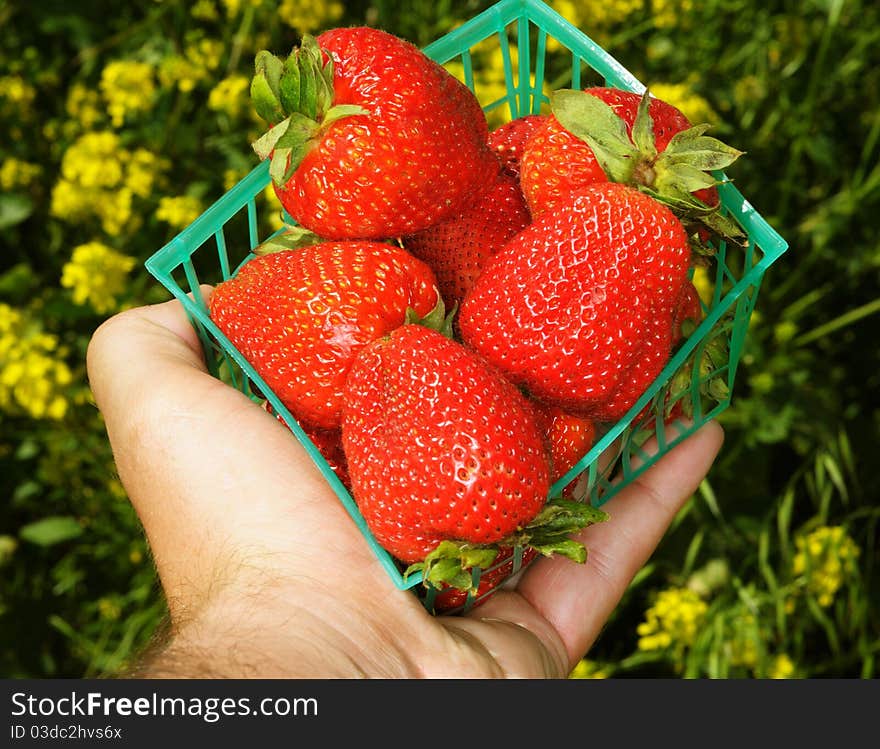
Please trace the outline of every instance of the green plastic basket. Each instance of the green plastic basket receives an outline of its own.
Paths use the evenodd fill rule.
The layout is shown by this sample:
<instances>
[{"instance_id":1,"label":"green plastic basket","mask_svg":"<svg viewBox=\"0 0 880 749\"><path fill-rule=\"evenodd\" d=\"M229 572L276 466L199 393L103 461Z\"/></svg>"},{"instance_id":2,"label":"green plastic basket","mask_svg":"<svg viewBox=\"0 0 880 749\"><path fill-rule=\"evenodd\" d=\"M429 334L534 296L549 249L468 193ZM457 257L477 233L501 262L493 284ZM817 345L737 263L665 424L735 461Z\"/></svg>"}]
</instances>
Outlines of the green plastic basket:
<instances>
[{"instance_id":1,"label":"green plastic basket","mask_svg":"<svg viewBox=\"0 0 880 749\"><path fill-rule=\"evenodd\" d=\"M764 272L787 248L787 244L730 183L718 186L723 210L740 225L748 237L743 246L719 244L710 267L715 289L701 322L626 416L601 435L591 450L550 489L553 495L578 477L581 498L599 507L681 441L729 406L737 367ZM210 371L258 402L267 401L291 429L317 465L397 587L416 590L429 610L435 593L421 585L421 573L404 576L400 565L376 542L348 491L287 409L246 360L211 321L199 288L200 283L216 284L234 275L238 268L253 257L251 250L274 233L267 227L267 209L259 208L257 200L269 183L268 163L264 161L145 263L147 270L182 303L201 339ZM488 116L495 117L501 112L514 118L541 111L547 101L547 86L581 88L590 85L608 85L640 93L645 86L589 37L539 0L502 0L425 48L425 53L440 64L451 64L481 101ZM660 417L674 374L702 359L706 346L719 335L730 349L726 364L709 372L692 365L691 387L682 396L691 402L693 426L678 424L670 437ZM486 84L482 64L490 52L500 49L503 62L505 92L484 102L486 92L498 89ZM728 395L719 401L705 399L700 386L715 378L726 383ZM514 550L512 576L521 567L522 549ZM656 448L645 449L645 442L654 436ZM473 570L474 586L484 570ZM470 595L462 610L474 605Z\"/></svg>"}]
</instances>

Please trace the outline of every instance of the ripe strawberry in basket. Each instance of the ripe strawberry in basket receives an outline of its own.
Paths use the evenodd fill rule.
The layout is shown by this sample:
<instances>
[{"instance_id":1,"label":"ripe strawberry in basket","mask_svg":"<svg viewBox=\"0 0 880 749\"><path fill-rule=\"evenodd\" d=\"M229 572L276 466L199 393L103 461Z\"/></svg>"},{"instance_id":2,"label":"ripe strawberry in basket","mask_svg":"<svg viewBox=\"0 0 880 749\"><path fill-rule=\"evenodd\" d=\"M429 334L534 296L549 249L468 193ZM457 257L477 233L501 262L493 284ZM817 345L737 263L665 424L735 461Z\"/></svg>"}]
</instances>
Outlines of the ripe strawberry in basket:
<instances>
[{"instance_id":1,"label":"ripe strawberry in basket","mask_svg":"<svg viewBox=\"0 0 880 749\"><path fill-rule=\"evenodd\" d=\"M375 539L394 557L410 565L408 572L422 570L427 584L470 589L472 566L489 567L502 547L531 546L544 554L561 553L582 561L586 554L582 545L566 537L575 530L605 516L579 503L547 503L551 465L533 409L522 394L481 358L457 342L423 325L406 324L370 344L357 356L346 383L342 433L354 498Z\"/></svg>"},{"instance_id":2,"label":"ripe strawberry in basket","mask_svg":"<svg viewBox=\"0 0 880 749\"><path fill-rule=\"evenodd\" d=\"M477 278L487 259L530 222L530 216L516 178L505 172L500 172L493 186L462 212L421 232L403 238L404 247L431 267L435 274L444 302L449 305L460 303Z\"/></svg>"},{"instance_id":3,"label":"ripe strawberry in basket","mask_svg":"<svg viewBox=\"0 0 880 749\"><path fill-rule=\"evenodd\" d=\"M710 125L693 126L678 109L646 92L642 95L609 87L593 87L582 91L558 90L551 97L552 114L524 146L521 167L521 184L533 217L551 209L571 191L589 184L610 180L635 186L667 204L686 223L689 233L700 232L704 240L714 233L729 239L742 238L741 228L718 212L717 179L709 172L730 166L742 153L705 134Z\"/></svg>"},{"instance_id":4,"label":"ripe strawberry in basket","mask_svg":"<svg viewBox=\"0 0 880 749\"><path fill-rule=\"evenodd\" d=\"M517 118L494 129L489 135L489 144L499 157L505 171L518 179L520 174L522 156L527 142L531 135L539 130L544 126L548 119L548 115L533 114Z\"/></svg>"},{"instance_id":5,"label":"ripe strawberry in basket","mask_svg":"<svg viewBox=\"0 0 880 749\"><path fill-rule=\"evenodd\" d=\"M256 112L272 126L253 146L260 158L271 158L270 171L279 200L297 223L326 238L388 238L419 231L458 212L495 177L499 164L487 146L487 122L477 99L467 87L410 43L378 29L360 27L331 29L316 38L304 35L301 46L283 61L264 50L258 54L251 92Z\"/></svg>"},{"instance_id":6,"label":"ripe strawberry in basket","mask_svg":"<svg viewBox=\"0 0 880 749\"><path fill-rule=\"evenodd\" d=\"M398 247L372 241L344 241L316 243L295 249L286 248L313 239L294 229L255 250L259 255L244 265L236 276L216 286L210 300L210 317L302 424L328 430L340 427L343 385L353 358L365 345L403 323L408 307L425 316L438 304L439 294L431 268Z\"/></svg>"},{"instance_id":7,"label":"ripe strawberry in basket","mask_svg":"<svg viewBox=\"0 0 880 749\"><path fill-rule=\"evenodd\" d=\"M664 358L653 356L658 350L668 357L672 339L674 305L687 278L691 252L683 225L666 206L632 187L603 181L574 192L523 230L489 261L463 304L458 322L464 342L487 358L513 382L526 388L537 399L598 421L615 421L621 409L630 407L641 392L629 392L627 384L639 365L645 378L654 377L662 370ZM626 389L628 400L617 397Z\"/></svg>"},{"instance_id":8,"label":"ripe strawberry in basket","mask_svg":"<svg viewBox=\"0 0 880 749\"><path fill-rule=\"evenodd\" d=\"M469 592L472 598L472 606L478 606L485 602L491 593L498 589L514 572L514 550L510 547L505 547L500 550L491 567L482 573L475 591L445 585L435 596L433 603L433 613L442 613L451 612L467 604ZM538 551L530 547L523 550L519 569L525 569L538 555Z\"/></svg>"}]
</instances>

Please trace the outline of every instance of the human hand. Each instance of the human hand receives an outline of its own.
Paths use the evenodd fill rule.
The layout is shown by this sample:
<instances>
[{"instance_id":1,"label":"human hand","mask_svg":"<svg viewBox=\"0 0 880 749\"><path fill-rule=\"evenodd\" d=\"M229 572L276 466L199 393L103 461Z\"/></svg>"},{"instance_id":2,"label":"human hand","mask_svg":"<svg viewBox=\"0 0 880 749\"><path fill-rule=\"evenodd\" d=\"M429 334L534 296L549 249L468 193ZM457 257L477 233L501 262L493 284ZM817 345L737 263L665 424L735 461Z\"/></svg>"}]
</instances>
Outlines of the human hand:
<instances>
[{"instance_id":1,"label":"human hand","mask_svg":"<svg viewBox=\"0 0 880 749\"><path fill-rule=\"evenodd\" d=\"M121 480L145 529L171 614L170 636L131 672L138 677L391 678L564 678L591 645L637 571L650 556L675 515L705 476L723 441L722 429L711 421L620 492L603 507L612 519L584 530L577 537L590 550L586 564L578 565L565 558L539 558L524 571L514 590L501 590L463 616L430 616L411 592L397 589L305 450L283 425L253 401L207 373L199 340L177 301L125 311L104 323L94 334L87 354L90 383L105 423Z\"/></svg>"}]
</instances>

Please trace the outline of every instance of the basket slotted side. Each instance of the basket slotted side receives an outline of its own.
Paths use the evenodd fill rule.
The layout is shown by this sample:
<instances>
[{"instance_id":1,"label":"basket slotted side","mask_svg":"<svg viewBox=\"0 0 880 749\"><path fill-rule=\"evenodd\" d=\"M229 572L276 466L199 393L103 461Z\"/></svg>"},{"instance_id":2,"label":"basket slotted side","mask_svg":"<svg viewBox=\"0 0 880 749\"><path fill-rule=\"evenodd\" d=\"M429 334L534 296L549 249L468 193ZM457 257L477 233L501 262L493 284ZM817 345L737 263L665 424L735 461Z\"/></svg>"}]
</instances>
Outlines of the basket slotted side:
<instances>
[{"instance_id":1,"label":"basket slotted side","mask_svg":"<svg viewBox=\"0 0 880 749\"><path fill-rule=\"evenodd\" d=\"M739 223L748 237L744 247L720 244L709 272L714 282L704 319L626 416L606 430L587 454L550 489L553 496L578 476L581 498L599 507L680 442L730 405L730 395L720 402L708 402L700 393L701 381L723 378L732 394L737 366L764 272L788 247L784 241L729 182L718 186L724 211ZM364 536L376 556L398 589L416 589L429 611L435 594L423 588L421 573L404 577L398 563L376 542L352 498L305 432L260 376L211 321L199 289L200 283L215 284L230 277L253 256L251 251L272 234L260 194L269 185L268 164L263 162L146 262L147 269L182 303L202 342L210 372L258 402L268 401L308 452ZM456 72L477 95L489 117L513 118L540 111L546 106L548 86L578 88L597 82L640 93L645 87L596 43L539 0L503 0L425 48L426 55ZM663 410L671 377L688 365L694 373L690 387L683 395L693 409L692 423L664 427ZM721 335L731 350L728 364L703 374L692 363L700 360L708 342ZM503 65L503 84L485 85L485 61L491 53L500 54ZM519 571L523 551L514 549L512 576ZM483 571L475 568L472 577L475 588ZM469 609L475 601L470 595L461 610Z\"/></svg>"}]
</instances>

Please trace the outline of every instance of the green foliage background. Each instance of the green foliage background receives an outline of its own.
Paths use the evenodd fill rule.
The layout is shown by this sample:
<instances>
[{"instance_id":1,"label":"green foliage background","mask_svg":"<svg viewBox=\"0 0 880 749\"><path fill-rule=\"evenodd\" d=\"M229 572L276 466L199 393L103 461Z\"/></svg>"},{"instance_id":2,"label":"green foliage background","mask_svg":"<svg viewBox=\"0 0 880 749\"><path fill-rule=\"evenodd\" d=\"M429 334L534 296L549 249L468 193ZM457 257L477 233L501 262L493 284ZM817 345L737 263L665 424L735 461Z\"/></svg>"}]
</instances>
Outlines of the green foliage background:
<instances>
[{"instance_id":1,"label":"green foliage background","mask_svg":"<svg viewBox=\"0 0 880 749\"><path fill-rule=\"evenodd\" d=\"M577 675L874 678L880 641L878 562L880 387L880 248L876 229L880 195L880 6L858 0L653 0L551 2L647 84L683 84L716 117L714 133L748 153L730 172L744 194L792 246L765 276L730 409L721 417L728 437L720 459L627 594ZM257 163L248 145L258 126L245 106L210 94L221 78L250 75L254 52L263 47L284 54L302 32L361 22L379 26L423 46L484 8L488 2L324 2L237 0L25 3L0 1L0 155L6 177L0 181L0 309L27 322L0 326L0 675L16 677L113 675L126 666L161 623L165 610L140 526L117 480L100 416L88 396L83 357L91 333L113 310L168 298L143 269L144 260L177 233L185 212L161 211L160 198L187 195L205 207ZM64 178L64 154L85 132L115 132L119 149L145 149L160 158L148 194L136 195L121 225L53 208L53 189ZM143 111L130 102L121 123L108 116L114 87L101 85L108 64L118 60L148 63L156 88ZM134 260L131 272L93 267L70 287L60 284L75 247L92 241ZM30 360L28 377L47 385L24 401L13 393L12 353L26 346L45 357ZM58 396L65 413L35 415L26 404ZM94 118L70 100L76 86L91 93ZM77 284L94 292L78 298ZM112 294L113 277L125 282ZM31 164L30 176L14 165Z\"/></svg>"}]
</instances>

